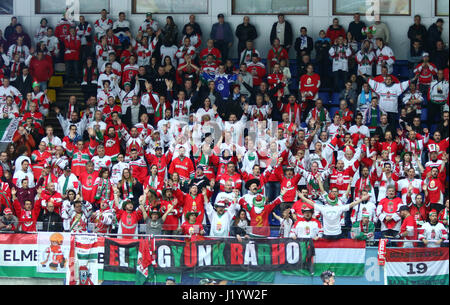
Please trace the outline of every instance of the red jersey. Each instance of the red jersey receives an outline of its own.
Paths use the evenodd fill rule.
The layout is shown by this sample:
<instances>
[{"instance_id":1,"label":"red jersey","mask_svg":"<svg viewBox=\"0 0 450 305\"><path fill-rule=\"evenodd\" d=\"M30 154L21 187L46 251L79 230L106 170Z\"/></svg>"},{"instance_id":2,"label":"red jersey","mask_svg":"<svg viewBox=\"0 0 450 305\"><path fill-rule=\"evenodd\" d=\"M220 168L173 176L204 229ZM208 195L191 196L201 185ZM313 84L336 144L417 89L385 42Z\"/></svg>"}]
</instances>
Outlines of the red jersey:
<instances>
[{"instance_id":1,"label":"red jersey","mask_svg":"<svg viewBox=\"0 0 450 305\"><path fill-rule=\"evenodd\" d=\"M299 85L300 93L308 93L306 97L304 98L307 100L314 100L318 99L318 93L320 85L320 78L319 74L315 73L311 75L305 74L301 76Z\"/></svg>"},{"instance_id":2,"label":"red jersey","mask_svg":"<svg viewBox=\"0 0 450 305\"><path fill-rule=\"evenodd\" d=\"M256 208L253 204L251 207L247 204L243 205L243 208L247 210L250 214L250 225L252 228L252 234L259 236L266 236L266 237L270 236L270 229L268 219L269 221L269 216L272 212L275 207L282 202L279 196L277 199L270 203L265 205L262 209Z\"/></svg>"},{"instance_id":3,"label":"red jersey","mask_svg":"<svg viewBox=\"0 0 450 305\"><path fill-rule=\"evenodd\" d=\"M167 216L163 224L162 229L165 230L169 231L173 231L177 230L180 216L181 216L181 210L179 204L177 204ZM173 201L162 200L161 201L160 200L161 206L160 210L163 215L167 210L169 204L173 205Z\"/></svg>"},{"instance_id":4,"label":"red jersey","mask_svg":"<svg viewBox=\"0 0 450 305\"><path fill-rule=\"evenodd\" d=\"M31 156L32 166L32 168L35 180L38 181L41 175L43 169L46 164L50 164L51 163L52 155L47 151L41 152L38 150L34 150Z\"/></svg>"},{"instance_id":5,"label":"red jersey","mask_svg":"<svg viewBox=\"0 0 450 305\"><path fill-rule=\"evenodd\" d=\"M99 173L96 171L94 171L90 174L85 171L79 176L78 177L80 181L81 185L81 194L84 200L88 201L88 202L92 203L95 201L94 198L95 193L93 192L94 186L94 184L97 178Z\"/></svg>"},{"instance_id":6,"label":"red jersey","mask_svg":"<svg viewBox=\"0 0 450 305\"><path fill-rule=\"evenodd\" d=\"M417 240L418 238L418 233L417 224L415 218L411 215L410 215L404 219L401 226L400 230L400 234L407 232L408 232L408 234L405 238L404 236L403 239L410 240ZM403 243L399 243L399 247L403 247ZM416 242L412 244L415 246Z\"/></svg>"},{"instance_id":7,"label":"red jersey","mask_svg":"<svg viewBox=\"0 0 450 305\"><path fill-rule=\"evenodd\" d=\"M41 201L39 200L35 203L33 208L31 211L27 211L21 207L21 206L18 200L16 199L13 203L15 214L17 217L19 222L18 225L18 229L19 231L30 232L36 232L36 222L40 212L41 208Z\"/></svg>"},{"instance_id":8,"label":"red jersey","mask_svg":"<svg viewBox=\"0 0 450 305\"><path fill-rule=\"evenodd\" d=\"M116 213L116 217L119 224L119 227L118 234L138 234L138 223L143 217L142 211L139 209L135 211L129 212L126 211L122 209L118 209L115 205L114 208ZM132 239L132 237L128 236L122 236L123 239Z\"/></svg>"},{"instance_id":9,"label":"red jersey","mask_svg":"<svg viewBox=\"0 0 450 305\"><path fill-rule=\"evenodd\" d=\"M187 180L194 176L194 167L192 162L190 158L186 157L182 158L184 159L182 160L178 157L171 161L172 162L169 169L169 173L171 176L174 172L178 172L179 176Z\"/></svg>"}]
</instances>

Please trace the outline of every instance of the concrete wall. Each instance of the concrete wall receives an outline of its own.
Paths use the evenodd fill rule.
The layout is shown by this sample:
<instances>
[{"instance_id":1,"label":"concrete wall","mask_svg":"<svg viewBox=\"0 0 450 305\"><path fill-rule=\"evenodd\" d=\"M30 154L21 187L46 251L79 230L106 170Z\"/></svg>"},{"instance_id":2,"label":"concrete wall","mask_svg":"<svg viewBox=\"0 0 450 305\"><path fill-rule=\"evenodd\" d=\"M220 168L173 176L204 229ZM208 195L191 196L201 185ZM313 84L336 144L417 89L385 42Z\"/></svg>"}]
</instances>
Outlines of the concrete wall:
<instances>
[{"instance_id":1,"label":"concrete wall","mask_svg":"<svg viewBox=\"0 0 450 305\"><path fill-rule=\"evenodd\" d=\"M434 16L435 8L435 0L411 0L411 16L383 16L382 20L389 26L393 38L391 44L398 59L406 59L409 48L409 41L406 36L408 28L413 22L413 16L419 13L422 17L422 22L428 27L438 18ZM319 31L328 27L332 22L332 0L309 0L309 16L291 15L285 17L292 25L296 36L301 26L307 26L309 35L315 40L318 36ZM209 14L197 15L197 22L201 25L204 35L203 40L209 38L210 30L213 23L217 22L217 15L222 12L225 16L225 20L231 24L233 29L242 22L243 15L232 15L232 0L209 0ZM14 0L14 13L24 26L28 33L34 33L34 29L38 26L41 18L45 16L54 27L60 18L61 14L49 15L35 15L35 0ZM269 36L272 24L277 20L276 15L251 15L250 19L257 29L259 36L256 42L256 47L265 58L269 49ZM110 13L115 21L120 11L125 11L135 32L146 16L142 15L132 15L132 0L110 0ZM184 24L188 22L188 15L180 14L172 14L176 23L181 31ZM448 23L450 18L445 17L443 39L448 45L449 39ZM0 28L4 30L9 23L11 16L2 15L0 19ZM348 23L352 21L352 16L338 16L342 25L347 29ZM156 15L153 17L161 23L165 24L166 14ZM231 57L237 57L237 38L232 48ZM95 14L86 16L88 21L93 22L100 16ZM289 56L296 56L292 49ZM361 19L367 23L365 17Z\"/></svg>"}]
</instances>

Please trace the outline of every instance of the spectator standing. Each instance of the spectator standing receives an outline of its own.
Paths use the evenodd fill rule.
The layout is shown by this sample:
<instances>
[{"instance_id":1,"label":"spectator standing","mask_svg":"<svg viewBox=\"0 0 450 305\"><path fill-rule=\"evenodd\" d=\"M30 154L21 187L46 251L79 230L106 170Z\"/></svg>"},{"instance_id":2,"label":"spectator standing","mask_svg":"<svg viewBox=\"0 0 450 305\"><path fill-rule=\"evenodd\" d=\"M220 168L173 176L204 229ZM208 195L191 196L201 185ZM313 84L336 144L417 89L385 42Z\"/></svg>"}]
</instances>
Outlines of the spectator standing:
<instances>
[{"instance_id":1,"label":"spectator standing","mask_svg":"<svg viewBox=\"0 0 450 305\"><path fill-rule=\"evenodd\" d=\"M344 83L348 77L348 58L351 56L352 52L351 50L344 41L344 36L339 36L335 41L333 46L329 50L329 54L332 59L333 63L333 68L332 66L334 85L334 91L338 92L343 89Z\"/></svg>"},{"instance_id":2,"label":"spectator standing","mask_svg":"<svg viewBox=\"0 0 450 305\"><path fill-rule=\"evenodd\" d=\"M77 27L77 35L80 39L81 43L80 56L81 64L80 68L83 66L86 61L88 57L92 55L92 28L89 22L87 22L84 16L80 16L79 19L79 23Z\"/></svg>"},{"instance_id":3,"label":"spectator standing","mask_svg":"<svg viewBox=\"0 0 450 305\"><path fill-rule=\"evenodd\" d=\"M9 40L11 36L15 31L16 26L18 25L18 21L17 17L13 16L12 18L11 16L11 21L9 25L5 28L4 36L6 40L6 41L10 41Z\"/></svg>"},{"instance_id":4,"label":"spectator standing","mask_svg":"<svg viewBox=\"0 0 450 305\"><path fill-rule=\"evenodd\" d=\"M282 59L284 59L288 61L289 59L288 51L282 46L279 39L275 38L273 41L272 48L269 50L267 59L269 71L267 72L271 73L275 64L279 64Z\"/></svg>"},{"instance_id":5,"label":"spectator standing","mask_svg":"<svg viewBox=\"0 0 450 305\"><path fill-rule=\"evenodd\" d=\"M441 37L443 30L444 19L440 18L428 28L427 40L428 46L428 50L429 52L433 52L436 48L436 42L443 39Z\"/></svg>"},{"instance_id":6,"label":"spectator standing","mask_svg":"<svg viewBox=\"0 0 450 305\"><path fill-rule=\"evenodd\" d=\"M408 65L410 72L410 76L411 78L414 72L413 71L418 64L422 61L422 56L424 52L423 48L421 44L418 40L416 40L412 42L412 43L410 51L408 53Z\"/></svg>"},{"instance_id":7,"label":"spectator standing","mask_svg":"<svg viewBox=\"0 0 450 305\"><path fill-rule=\"evenodd\" d=\"M112 29L113 23L112 19L108 18L108 12L104 8L101 12L101 18L95 21L94 26L95 31L96 35L96 41L98 42L101 38L101 37L105 36L108 30Z\"/></svg>"},{"instance_id":8,"label":"spectator standing","mask_svg":"<svg viewBox=\"0 0 450 305\"><path fill-rule=\"evenodd\" d=\"M341 36L346 38L346 34L344 28L339 24L339 20L338 18L334 18L333 20L333 24L329 26L326 33L326 37L330 38L331 44L335 44L337 39Z\"/></svg>"},{"instance_id":9,"label":"spectator standing","mask_svg":"<svg viewBox=\"0 0 450 305\"><path fill-rule=\"evenodd\" d=\"M362 21L360 21L360 15L359 13L355 13L353 17L353 21L349 24L348 30L352 35L357 42L360 43L363 41L364 37L362 33L363 28L366 27L365 23Z\"/></svg>"},{"instance_id":10,"label":"spectator standing","mask_svg":"<svg viewBox=\"0 0 450 305\"><path fill-rule=\"evenodd\" d=\"M376 40L377 49L376 52L376 73L377 75L381 74L381 68L385 65L388 69L388 73L391 74L393 73L393 68L395 61L395 57L393 51L390 47L386 45L386 43L383 39L383 38L378 37Z\"/></svg>"},{"instance_id":11,"label":"spectator standing","mask_svg":"<svg viewBox=\"0 0 450 305\"><path fill-rule=\"evenodd\" d=\"M162 29L162 30L163 38L162 36L164 46L165 45L169 45L170 46L177 45L178 41L178 28L176 24L175 24L172 16L167 16L166 20L166 24Z\"/></svg>"},{"instance_id":12,"label":"spectator standing","mask_svg":"<svg viewBox=\"0 0 450 305\"><path fill-rule=\"evenodd\" d=\"M81 42L80 38L76 34L76 29L72 26L69 31L69 35L64 38L65 51L64 58L65 63L66 67L66 77L65 82L68 83L71 81L76 84L79 82L79 65L81 46Z\"/></svg>"},{"instance_id":13,"label":"spectator standing","mask_svg":"<svg viewBox=\"0 0 450 305\"><path fill-rule=\"evenodd\" d=\"M331 86L330 81L330 76L329 78L331 64L329 56L329 50L331 47L331 40L326 36L325 31L321 30L319 33L319 39L315 43L316 59L316 63L318 67L318 72L322 81L323 87L328 88Z\"/></svg>"},{"instance_id":14,"label":"spectator standing","mask_svg":"<svg viewBox=\"0 0 450 305\"><path fill-rule=\"evenodd\" d=\"M375 16L376 20L374 25L375 31L373 34L373 36L375 39L380 38L387 44L389 44L390 40L390 31L387 25L380 20L380 16Z\"/></svg>"},{"instance_id":15,"label":"spectator standing","mask_svg":"<svg viewBox=\"0 0 450 305\"><path fill-rule=\"evenodd\" d=\"M233 35L231 27L228 23L224 21L224 15L219 13L217 23L213 24L211 31L210 37L214 42L214 47L219 50L222 56L222 62L225 62L228 58L228 53L233 43Z\"/></svg>"},{"instance_id":16,"label":"spectator standing","mask_svg":"<svg viewBox=\"0 0 450 305\"><path fill-rule=\"evenodd\" d=\"M196 18L195 15L191 14L189 17L189 22L183 26L182 35L186 35L186 28L188 25L192 26L194 35L195 34L199 34L197 35L201 36L203 35L202 32L200 25L196 22Z\"/></svg>"},{"instance_id":17,"label":"spectator standing","mask_svg":"<svg viewBox=\"0 0 450 305\"><path fill-rule=\"evenodd\" d=\"M278 17L278 22L275 22L272 27L270 36L270 40L271 46L274 42L275 38L278 38L280 41L280 45L285 48L288 53L292 45L293 39L293 33L291 24L287 21L286 22L284 14L279 14Z\"/></svg>"},{"instance_id":18,"label":"spectator standing","mask_svg":"<svg viewBox=\"0 0 450 305\"><path fill-rule=\"evenodd\" d=\"M33 56L29 64L31 77L40 84L40 88L43 90L47 89L47 83L53 74L53 65L50 57L45 57L42 51L38 51L36 56ZM22 93L23 97L27 95Z\"/></svg>"},{"instance_id":19,"label":"spectator standing","mask_svg":"<svg viewBox=\"0 0 450 305\"><path fill-rule=\"evenodd\" d=\"M159 31L158 30L158 22L152 18L152 14L153 13L150 12L146 13L146 18L139 28L139 31L142 31L144 36L148 36L147 30L150 28L152 28L153 32Z\"/></svg>"},{"instance_id":20,"label":"spectator standing","mask_svg":"<svg viewBox=\"0 0 450 305\"><path fill-rule=\"evenodd\" d=\"M248 16L244 16L243 19L243 23L239 24L236 29L235 34L238 39L238 49L237 47L238 53L237 53L239 56L246 47L246 43L249 41L254 41L258 36L256 28L254 25L250 24L250 19Z\"/></svg>"},{"instance_id":21,"label":"spectator standing","mask_svg":"<svg viewBox=\"0 0 450 305\"><path fill-rule=\"evenodd\" d=\"M301 27L300 31L300 35L296 40L294 46L297 56L297 65L299 65L302 57L305 54L310 56L311 52L312 51L314 46L313 39L309 36L307 34L307 28L305 27Z\"/></svg>"},{"instance_id":22,"label":"spectator standing","mask_svg":"<svg viewBox=\"0 0 450 305\"><path fill-rule=\"evenodd\" d=\"M436 43L436 50L432 51L430 54L430 61L435 65L437 69L444 69L448 67L448 60L449 50L445 48L444 42L442 40L438 40Z\"/></svg>"},{"instance_id":23,"label":"spectator standing","mask_svg":"<svg viewBox=\"0 0 450 305\"><path fill-rule=\"evenodd\" d=\"M427 31L426 27L422 24L421 23L421 16L419 15L415 15L414 18L414 24L409 27L408 32L408 37L410 40L411 49L413 46L413 42L415 41L419 41L421 46L426 46L427 40Z\"/></svg>"}]
</instances>

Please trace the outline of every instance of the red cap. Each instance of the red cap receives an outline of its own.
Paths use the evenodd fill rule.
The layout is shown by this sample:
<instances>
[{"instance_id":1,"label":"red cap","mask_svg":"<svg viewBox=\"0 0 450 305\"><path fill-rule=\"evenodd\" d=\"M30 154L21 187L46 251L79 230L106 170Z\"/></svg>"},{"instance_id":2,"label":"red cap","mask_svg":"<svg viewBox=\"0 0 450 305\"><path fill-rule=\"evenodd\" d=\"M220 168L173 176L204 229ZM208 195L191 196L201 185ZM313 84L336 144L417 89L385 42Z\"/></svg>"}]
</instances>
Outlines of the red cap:
<instances>
[{"instance_id":1,"label":"red cap","mask_svg":"<svg viewBox=\"0 0 450 305\"><path fill-rule=\"evenodd\" d=\"M3 212L4 212L5 215L12 214L12 212L10 208L5 208Z\"/></svg>"}]
</instances>

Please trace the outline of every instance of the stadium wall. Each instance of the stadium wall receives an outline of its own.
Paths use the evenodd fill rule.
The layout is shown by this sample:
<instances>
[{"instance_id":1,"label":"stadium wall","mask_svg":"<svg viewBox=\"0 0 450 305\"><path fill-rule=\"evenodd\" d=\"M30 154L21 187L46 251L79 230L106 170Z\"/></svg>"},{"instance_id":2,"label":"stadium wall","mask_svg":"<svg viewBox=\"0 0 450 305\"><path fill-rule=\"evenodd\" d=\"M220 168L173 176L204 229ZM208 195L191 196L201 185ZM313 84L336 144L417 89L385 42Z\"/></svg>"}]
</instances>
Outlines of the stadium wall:
<instances>
[{"instance_id":1,"label":"stadium wall","mask_svg":"<svg viewBox=\"0 0 450 305\"><path fill-rule=\"evenodd\" d=\"M435 0L411 0L411 16L382 16L381 20L389 26L393 38L391 42L396 58L402 60L406 60L409 49L409 40L407 36L408 27L413 23L413 16L417 14L421 15L423 24L428 28L439 17L435 17ZM289 15L285 17L293 25L294 36L298 36L300 27L304 26L308 28L308 34L316 41L319 31L328 27L332 23L333 15L332 0L309 0L309 16L297 15ZM223 12L226 21L232 25L233 31L242 21L243 15L232 15L232 0L209 0L208 14L196 15L197 22L201 25L203 33L202 41L203 47L209 37L212 24L216 23L218 14ZM39 24L41 18L46 17L54 27L60 19L62 14L35 14L35 0L14 0L14 15L18 17L25 29L30 35L34 34L34 30ZM277 15L250 15L250 21L256 26L259 36L256 42L256 47L266 59L269 46L269 36L272 25L277 19ZM127 18L131 23L133 29L135 32L146 17L142 14L132 14L132 0L110 0L110 15L116 20L119 12L123 11L127 13ZM172 14L180 32L184 24L188 22L189 14ZM0 27L3 31L10 22L11 15L0 15ZM443 39L447 45L449 41L448 17L441 17L445 21ZM337 16L346 30L353 17L349 16ZM154 18L161 24L165 24L165 17L169 14L154 14ZM230 55L233 59L237 57L237 40L234 36L234 43ZM85 14L86 19L92 23L99 18L99 14ZM295 59L295 50L290 50L290 57ZM361 20L371 25L363 15Z\"/></svg>"}]
</instances>

